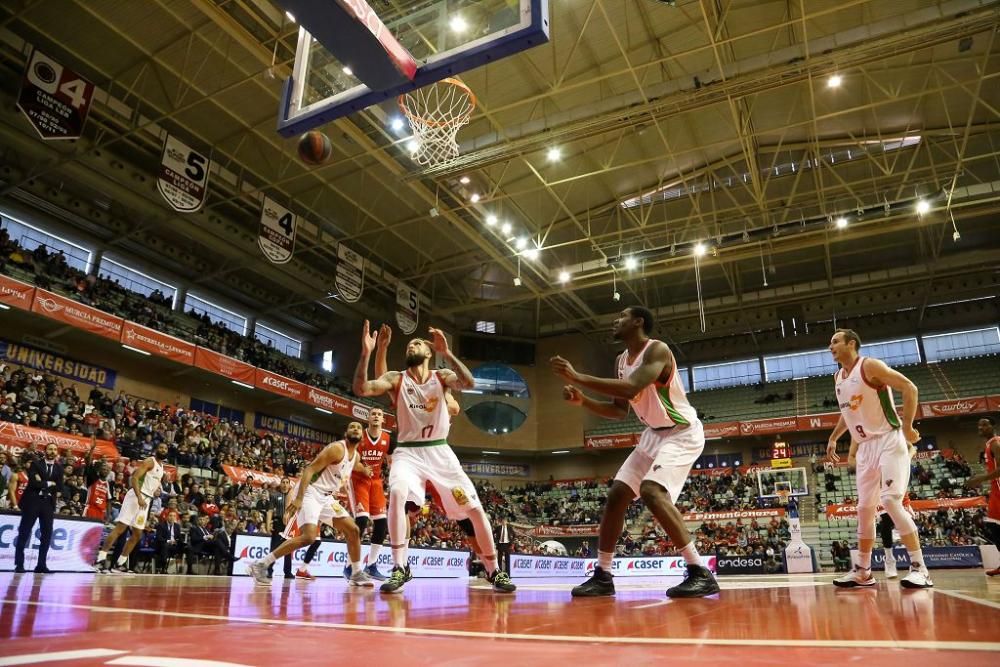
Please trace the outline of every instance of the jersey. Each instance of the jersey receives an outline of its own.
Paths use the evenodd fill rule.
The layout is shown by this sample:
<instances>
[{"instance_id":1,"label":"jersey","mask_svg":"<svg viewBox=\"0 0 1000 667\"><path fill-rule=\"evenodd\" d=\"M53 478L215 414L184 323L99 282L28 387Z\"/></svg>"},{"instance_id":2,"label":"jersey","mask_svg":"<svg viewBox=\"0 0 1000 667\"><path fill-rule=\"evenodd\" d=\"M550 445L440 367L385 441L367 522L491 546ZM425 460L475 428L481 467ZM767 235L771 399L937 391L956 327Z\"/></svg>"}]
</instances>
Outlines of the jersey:
<instances>
[{"instance_id":1,"label":"jersey","mask_svg":"<svg viewBox=\"0 0 1000 667\"><path fill-rule=\"evenodd\" d=\"M994 523L1000 523L1000 478L989 479L989 501L985 520ZM997 468L998 462L992 453L991 445L995 443L1000 443L1000 436L995 436L987 441L985 447L985 467L987 473L993 473Z\"/></svg>"},{"instance_id":2,"label":"jersey","mask_svg":"<svg viewBox=\"0 0 1000 667\"><path fill-rule=\"evenodd\" d=\"M161 481L164 474L164 466L154 457L152 457L153 463L153 467L144 474L140 482L140 491L143 496L150 498L160 493Z\"/></svg>"},{"instance_id":3,"label":"jersey","mask_svg":"<svg viewBox=\"0 0 1000 667\"><path fill-rule=\"evenodd\" d=\"M29 483L29 478L27 473L22 470L17 475L17 484L15 490L15 497L18 504L19 505Z\"/></svg>"},{"instance_id":4,"label":"jersey","mask_svg":"<svg viewBox=\"0 0 1000 667\"><path fill-rule=\"evenodd\" d=\"M106 480L102 479L98 479L88 489L87 501L84 516L90 518L101 519L105 518L108 505L108 499L110 495L110 489Z\"/></svg>"},{"instance_id":5,"label":"jersey","mask_svg":"<svg viewBox=\"0 0 1000 667\"><path fill-rule=\"evenodd\" d=\"M341 461L327 466L311 480L310 487L325 495L335 495L340 491L346 481L350 478L352 470L358 458L358 454L356 450L353 456L348 456L346 451L347 447L346 443L339 441L345 448L345 455Z\"/></svg>"},{"instance_id":6,"label":"jersey","mask_svg":"<svg viewBox=\"0 0 1000 667\"><path fill-rule=\"evenodd\" d=\"M362 440L358 447L358 453L362 462L371 468L372 472L371 479L381 479L383 459L388 452L390 445L390 434L383 429L374 441L370 436L367 429L365 429ZM356 473L357 476L365 477L360 473Z\"/></svg>"},{"instance_id":7,"label":"jersey","mask_svg":"<svg viewBox=\"0 0 1000 667\"><path fill-rule=\"evenodd\" d=\"M697 412L687 399L683 386L674 365L666 382L661 382L659 378L642 389L634 398L630 399L631 408L639 419L647 426L655 429L689 425L697 421ZM651 345L657 341L649 339L633 360L629 359L627 350L617 358L617 375L620 380L628 380L641 365L645 354Z\"/></svg>"},{"instance_id":8,"label":"jersey","mask_svg":"<svg viewBox=\"0 0 1000 667\"><path fill-rule=\"evenodd\" d=\"M859 357L850 371L842 368L835 375L835 383L838 405L852 438L859 443L900 428L901 424L895 408L891 389L885 386L879 387L871 383L864 374L865 357Z\"/></svg>"},{"instance_id":9,"label":"jersey","mask_svg":"<svg viewBox=\"0 0 1000 667\"><path fill-rule=\"evenodd\" d=\"M420 383L408 370L403 372L397 389L396 400L398 432L398 443L402 445L409 443L438 443L445 444L450 430L450 419L445 398L445 386L438 372L432 371L426 382Z\"/></svg>"}]
</instances>

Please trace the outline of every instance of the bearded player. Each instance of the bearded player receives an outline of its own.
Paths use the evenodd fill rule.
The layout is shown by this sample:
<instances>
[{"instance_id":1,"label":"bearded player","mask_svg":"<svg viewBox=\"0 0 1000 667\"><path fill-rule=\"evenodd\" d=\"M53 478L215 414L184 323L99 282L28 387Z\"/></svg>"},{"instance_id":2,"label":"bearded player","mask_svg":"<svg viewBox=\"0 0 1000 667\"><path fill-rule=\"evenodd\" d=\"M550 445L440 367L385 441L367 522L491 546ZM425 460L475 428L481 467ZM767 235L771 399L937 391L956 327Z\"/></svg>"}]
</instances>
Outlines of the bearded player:
<instances>
[{"instance_id":1,"label":"bearded player","mask_svg":"<svg viewBox=\"0 0 1000 667\"><path fill-rule=\"evenodd\" d=\"M499 569L490 520L483 509L474 486L447 442L450 423L445 395L447 387L458 391L475 386L471 371L450 351L444 332L429 328L434 343L418 338L409 341L406 350L406 371L389 371L373 381L368 379L368 363L377 341L377 333L370 333L367 319L363 326L361 355L354 378L353 388L356 395L372 397L394 392L398 422L398 440L389 477L390 492L388 518L394 569L380 590L385 593L398 593L412 576L408 562L408 531L407 504L423 505L427 481L439 489L449 516L463 516L471 520L484 551L483 560L488 579L496 592L512 592L516 589L508 574ZM430 370L430 361L435 353L455 369Z\"/></svg>"}]
</instances>

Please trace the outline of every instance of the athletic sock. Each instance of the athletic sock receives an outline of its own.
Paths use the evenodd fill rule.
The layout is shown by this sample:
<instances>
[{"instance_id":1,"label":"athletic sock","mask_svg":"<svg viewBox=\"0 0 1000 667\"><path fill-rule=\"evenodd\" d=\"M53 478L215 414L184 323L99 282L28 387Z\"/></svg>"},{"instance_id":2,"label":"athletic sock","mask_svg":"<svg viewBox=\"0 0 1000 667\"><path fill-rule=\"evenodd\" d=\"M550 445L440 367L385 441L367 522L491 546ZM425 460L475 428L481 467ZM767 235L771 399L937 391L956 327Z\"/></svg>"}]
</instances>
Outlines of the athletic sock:
<instances>
[{"instance_id":1,"label":"athletic sock","mask_svg":"<svg viewBox=\"0 0 1000 667\"><path fill-rule=\"evenodd\" d=\"M484 554L481 558L483 563L484 568L488 575L492 575L498 568L498 559L496 553L488 556Z\"/></svg>"},{"instance_id":2,"label":"athletic sock","mask_svg":"<svg viewBox=\"0 0 1000 667\"><path fill-rule=\"evenodd\" d=\"M688 565L701 565L701 560L695 546L695 542L691 541L686 546L681 549L681 554Z\"/></svg>"},{"instance_id":3,"label":"athletic sock","mask_svg":"<svg viewBox=\"0 0 1000 667\"><path fill-rule=\"evenodd\" d=\"M392 546L391 549L394 566L404 569L408 566L408 546L405 542L402 546Z\"/></svg>"},{"instance_id":4,"label":"athletic sock","mask_svg":"<svg viewBox=\"0 0 1000 667\"><path fill-rule=\"evenodd\" d=\"M859 551L858 558L858 567L864 570L870 570L871 568L872 551L862 552Z\"/></svg>"},{"instance_id":5,"label":"athletic sock","mask_svg":"<svg viewBox=\"0 0 1000 667\"><path fill-rule=\"evenodd\" d=\"M361 561L351 561L351 575L355 574L361 571Z\"/></svg>"},{"instance_id":6,"label":"athletic sock","mask_svg":"<svg viewBox=\"0 0 1000 667\"><path fill-rule=\"evenodd\" d=\"M262 559L262 563L267 566L269 566L275 563L277 559L273 552L270 553Z\"/></svg>"},{"instance_id":7,"label":"athletic sock","mask_svg":"<svg viewBox=\"0 0 1000 667\"><path fill-rule=\"evenodd\" d=\"M369 551L368 562L369 566L375 566L378 561L378 557L380 553L382 546L381 544L372 544Z\"/></svg>"},{"instance_id":8,"label":"athletic sock","mask_svg":"<svg viewBox=\"0 0 1000 667\"><path fill-rule=\"evenodd\" d=\"M598 550L598 566L606 572L610 573L612 569L612 565L614 556L614 552L607 552Z\"/></svg>"},{"instance_id":9,"label":"athletic sock","mask_svg":"<svg viewBox=\"0 0 1000 667\"><path fill-rule=\"evenodd\" d=\"M928 571L924 561L921 548L919 548L915 550L907 549L911 564L910 569L919 571L927 575Z\"/></svg>"},{"instance_id":10,"label":"athletic sock","mask_svg":"<svg viewBox=\"0 0 1000 667\"><path fill-rule=\"evenodd\" d=\"M128 555L122 555L118 558L117 563L118 568L123 568L127 566L128 559Z\"/></svg>"},{"instance_id":11,"label":"athletic sock","mask_svg":"<svg viewBox=\"0 0 1000 667\"><path fill-rule=\"evenodd\" d=\"M99 550L96 561L99 564L104 563L108 556L108 552L103 550Z\"/></svg>"}]
</instances>

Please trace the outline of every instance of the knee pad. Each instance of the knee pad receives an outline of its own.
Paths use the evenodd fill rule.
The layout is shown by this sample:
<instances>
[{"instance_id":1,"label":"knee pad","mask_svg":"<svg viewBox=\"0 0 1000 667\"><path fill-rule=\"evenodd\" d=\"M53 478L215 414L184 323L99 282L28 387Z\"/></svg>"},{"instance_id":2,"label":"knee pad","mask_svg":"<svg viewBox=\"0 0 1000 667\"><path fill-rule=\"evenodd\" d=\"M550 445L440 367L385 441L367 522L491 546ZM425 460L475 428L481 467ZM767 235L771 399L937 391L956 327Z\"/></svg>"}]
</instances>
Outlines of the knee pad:
<instances>
[{"instance_id":1,"label":"knee pad","mask_svg":"<svg viewBox=\"0 0 1000 667\"><path fill-rule=\"evenodd\" d=\"M467 518L457 521L458 525L465 534L469 537L475 537L475 530L472 521Z\"/></svg>"}]
</instances>

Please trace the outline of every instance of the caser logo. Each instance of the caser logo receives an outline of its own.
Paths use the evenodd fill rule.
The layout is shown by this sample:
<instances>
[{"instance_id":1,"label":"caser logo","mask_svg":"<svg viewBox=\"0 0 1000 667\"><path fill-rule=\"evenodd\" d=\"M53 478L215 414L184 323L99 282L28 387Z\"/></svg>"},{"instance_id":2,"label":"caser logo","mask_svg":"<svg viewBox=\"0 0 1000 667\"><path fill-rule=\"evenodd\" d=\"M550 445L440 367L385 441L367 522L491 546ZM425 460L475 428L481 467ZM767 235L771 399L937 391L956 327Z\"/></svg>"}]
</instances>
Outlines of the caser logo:
<instances>
[{"instance_id":1,"label":"caser logo","mask_svg":"<svg viewBox=\"0 0 1000 667\"><path fill-rule=\"evenodd\" d=\"M552 562L547 560L539 560L535 562L534 569L537 570L545 570L552 569Z\"/></svg>"},{"instance_id":2,"label":"caser logo","mask_svg":"<svg viewBox=\"0 0 1000 667\"><path fill-rule=\"evenodd\" d=\"M643 570L662 569L663 562L659 559L652 559L648 560L644 559L639 559L630 561L627 569L632 570Z\"/></svg>"},{"instance_id":3,"label":"caser logo","mask_svg":"<svg viewBox=\"0 0 1000 667\"><path fill-rule=\"evenodd\" d=\"M347 563L347 553L342 551L338 551L334 550L330 554L327 560L328 563Z\"/></svg>"},{"instance_id":4,"label":"caser logo","mask_svg":"<svg viewBox=\"0 0 1000 667\"><path fill-rule=\"evenodd\" d=\"M512 567L515 568L520 568L527 569L531 568L532 563L531 559L520 558L514 560Z\"/></svg>"},{"instance_id":5,"label":"caser logo","mask_svg":"<svg viewBox=\"0 0 1000 667\"><path fill-rule=\"evenodd\" d=\"M268 375L263 378L262 383L269 386L279 389L283 391L297 394L299 393L296 388L292 387L290 383L270 375Z\"/></svg>"},{"instance_id":6,"label":"caser logo","mask_svg":"<svg viewBox=\"0 0 1000 667\"><path fill-rule=\"evenodd\" d=\"M423 559L421 566L437 567L444 566L445 558L440 556L428 556Z\"/></svg>"},{"instance_id":7,"label":"caser logo","mask_svg":"<svg viewBox=\"0 0 1000 667\"><path fill-rule=\"evenodd\" d=\"M254 546L249 545L244 547L239 556L242 559L258 560L266 556L268 552L268 549L264 547Z\"/></svg>"}]
</instances>

